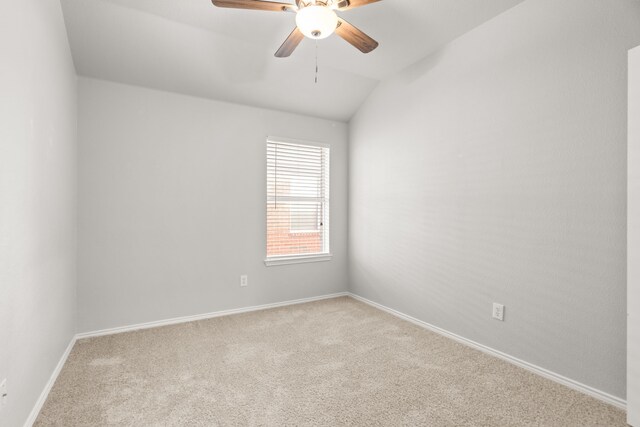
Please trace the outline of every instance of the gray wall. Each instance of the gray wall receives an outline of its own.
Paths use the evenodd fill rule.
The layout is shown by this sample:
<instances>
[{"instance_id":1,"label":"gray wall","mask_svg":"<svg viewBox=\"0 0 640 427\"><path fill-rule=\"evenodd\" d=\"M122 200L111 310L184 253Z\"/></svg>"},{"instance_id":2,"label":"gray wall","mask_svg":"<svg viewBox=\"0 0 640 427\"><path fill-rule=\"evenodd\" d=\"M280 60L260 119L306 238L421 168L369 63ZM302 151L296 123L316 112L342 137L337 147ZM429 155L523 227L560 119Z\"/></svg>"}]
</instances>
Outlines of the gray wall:
<instances>
[{"instance_id":1,"label":"gray wall","mask_svg":"<svg viewBox=\"0 0 640 427\"><path fill-rule=\"evenodd\" d=\"M346 243L347 230L347 125L323 120L82 78L79 84L80 199L79 204L79 328L81 332L196 314L340 292L347 289ZM272 135L331 143L331 250L334 256L330 262L265 267L266 211L266 135ZM241 289L239 281L240 274L249 274L249 286Z\"/></svg>"},{"instance_id":2,"label":"gray wall","mask_svg":"<svg viewBox=\"0 0 640 427\"><path fill-rule=\"evenodd\" d=\"M628 325L627 408L629 425L640 426L640 45L629 52L629 90L628 133L628 206L627 211L628 229L627 240L628 250L627 259L628 275L627 279L628 293L627 301L628 305Z\"/></svg>"},{"instance_id":3,"label":"gray wall","mask_svg":"<svg viewBox=\"0 0 640 427\"><path fill-rule=\"evenodd\" d=\"M475 29L429 57L382 83L350 123L349 245L351 290L355 293L475 341L619 397L625 397L626 317L626 94L627 50L640 42L640 3L636 0L529 0ZM495 301L506 305L505 322L491 320L491 304Z\"/></svg>"},{"instance_id":4,"label":"gray wall","mask_svg":"<svg viewBox=\"0 0 640 427\"><path fill-rule=\"evenodd\" d=\"M8 403L0 413L0 426L18 426L24 423L75 332L76 304L76 150L76 79L59 2L36 0L2 1L0 9L0 380L7 378Z\"/></svg>"}]
</instances>

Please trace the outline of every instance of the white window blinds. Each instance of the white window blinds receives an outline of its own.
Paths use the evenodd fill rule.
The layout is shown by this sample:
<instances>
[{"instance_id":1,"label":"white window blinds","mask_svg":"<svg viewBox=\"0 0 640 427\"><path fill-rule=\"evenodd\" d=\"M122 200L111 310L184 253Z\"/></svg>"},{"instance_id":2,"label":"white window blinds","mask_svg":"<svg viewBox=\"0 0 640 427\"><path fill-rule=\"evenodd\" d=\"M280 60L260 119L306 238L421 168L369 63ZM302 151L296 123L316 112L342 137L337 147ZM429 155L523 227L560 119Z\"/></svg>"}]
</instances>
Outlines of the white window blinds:
<instances>
[{"instance_id":1,"label":"white window blinds","mask_svg":"<svg viewBox=\"0 0 640 427\"><path fill-rule=\"evenodd\" d=\"M272 259L324 255L329 253L329 160L330 150L328 146L306 143L277 140L269 138L267 142L267 260Z\"/></svg>"}]
</instances>

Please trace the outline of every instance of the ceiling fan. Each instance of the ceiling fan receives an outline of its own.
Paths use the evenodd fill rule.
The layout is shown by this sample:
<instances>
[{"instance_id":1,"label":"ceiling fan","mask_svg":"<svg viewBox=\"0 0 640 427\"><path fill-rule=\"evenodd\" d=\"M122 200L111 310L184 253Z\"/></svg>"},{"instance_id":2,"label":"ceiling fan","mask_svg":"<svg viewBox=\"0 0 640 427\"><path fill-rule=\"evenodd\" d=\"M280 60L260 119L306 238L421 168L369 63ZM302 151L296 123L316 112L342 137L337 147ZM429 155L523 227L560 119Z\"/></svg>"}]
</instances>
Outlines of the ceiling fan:
<instances>
[{"instance_id":1,"label":"ceiling fan","mask_svg":"<svg viewBox=\"0 0 640 427\"><path fill-rule=\"evenodd\" d=\"M369 53L378 47L378 42L373 39L363 32L343 19L337 16L336 11L344 11L376 2L381 0L295 0L295 4L268 1L264 0L212 0L213 4L218 7L296 13L296 27L275 54L276 57L286 57L290 56L305 36L312 39L323 39L335 33L349 43L364 53Z\"/></svg>"}]
</instances>

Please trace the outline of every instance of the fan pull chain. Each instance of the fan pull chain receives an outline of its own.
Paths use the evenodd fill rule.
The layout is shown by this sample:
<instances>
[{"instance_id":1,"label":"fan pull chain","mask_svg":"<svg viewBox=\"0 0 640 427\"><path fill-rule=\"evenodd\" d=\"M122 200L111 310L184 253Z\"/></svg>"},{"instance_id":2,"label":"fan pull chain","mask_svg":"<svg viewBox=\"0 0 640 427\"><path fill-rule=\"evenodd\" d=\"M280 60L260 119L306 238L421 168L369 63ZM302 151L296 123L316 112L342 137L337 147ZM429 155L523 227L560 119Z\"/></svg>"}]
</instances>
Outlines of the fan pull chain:
<instances>
[{"instance_id":1,"label":"fan pull chain","mask_svg":"<svg viewBox=\"0 0 640 427\"><path fill-rule=\"evenodd\" d=\"M316 39L316 46L315 59L316 63L315 70L315 84L319 83L318 82L318 42Z\"/></svg>"}]
</instances>

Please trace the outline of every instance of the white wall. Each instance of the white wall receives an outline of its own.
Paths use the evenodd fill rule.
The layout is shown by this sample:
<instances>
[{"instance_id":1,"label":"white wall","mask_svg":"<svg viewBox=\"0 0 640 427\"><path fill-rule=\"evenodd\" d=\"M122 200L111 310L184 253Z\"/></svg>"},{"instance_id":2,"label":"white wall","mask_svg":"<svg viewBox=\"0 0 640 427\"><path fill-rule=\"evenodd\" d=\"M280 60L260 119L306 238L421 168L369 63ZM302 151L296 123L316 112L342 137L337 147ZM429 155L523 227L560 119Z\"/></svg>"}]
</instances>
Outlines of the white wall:
<instances>
[{"instance_id":1,"label":"white wall","mask_svg":"<svg viewBox=\"0 0 640 427\"><path fill-rule=\"evenodd\" d=\"M349 214L350 284L352 292L488 346L617 396L625 397L626 319L626 76L627 50L640 42L640 2L633 0L528 0L451 43L437 53L382 83L355 117L350 126L350 195ZM506 304L505 322L491 320L491 302Z\"/></svg>"},{"instance_id":2,"label":"white wall","mask_svg":"<svg viewBox=\"0 0 640 427\"><path fill-rule=\"evenodd\" d=\"M347 128L345 124L129 86L82 78L79 82L80 199L79 204L79 328L81 332L345 291L347 287L346 245L347 203ZM331 143L331 250L334 256L330 262L268 267L264 265L266 238L266 139L270 135ZM240 274L249 274L249 286L241 289L239 281Z\"/></svg>"},{"instance_id":3,"label":"white wall","mask_svg":"<svg viewBox=\"0 0 640 427\"><path fill-rule=\"evenodd\" d=\"M627 377L628 423L635 426L640 426L640 45L629 52L629 79L628 144L628 199L627 214L628 226L627 243L628 247L627 260L628 274L627 278L628 294L627 298L628 310L628 318Z\"/></svg>"},{"instance_id":4,"label":"white wall","mask_svg":"<svg viewBox=\"0 0 640 427\"><path fill-rule=\"evenodd\" d=\"M76 79L59 2L44 0L22 0L18 1L3 1L0 7L0 381L7 377L8 403L0 413L0 426L19 426L25 421L75 332L76 308L76 150Z\"/></svg>"}]
</instances>

